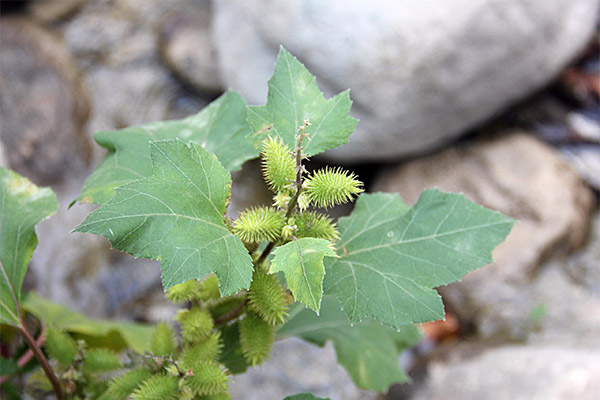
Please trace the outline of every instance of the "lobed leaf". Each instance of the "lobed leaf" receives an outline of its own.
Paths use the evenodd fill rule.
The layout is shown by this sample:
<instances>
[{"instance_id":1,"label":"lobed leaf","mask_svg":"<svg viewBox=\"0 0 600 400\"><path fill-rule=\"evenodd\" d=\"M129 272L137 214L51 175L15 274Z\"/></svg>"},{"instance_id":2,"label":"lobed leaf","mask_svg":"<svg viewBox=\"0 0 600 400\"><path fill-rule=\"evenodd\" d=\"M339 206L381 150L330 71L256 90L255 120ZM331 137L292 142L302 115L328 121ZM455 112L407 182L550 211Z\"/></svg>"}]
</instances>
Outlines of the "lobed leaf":
<instances>
[{"instance_id":1,"label":"lobed leaf","mask_svg":"<svg viewBox=\"0 0 600 400\"><path fill-rule=\"evenodd\" d=\"M58 207L56 197L50 188L39 188L25 178L7 169L0 167L0 323L16 326L20 325L18 308L21 297L21 288L27 269L28 264L37 245L37 237L35 233L35 226L40 222L55 213Z\"/></svg>"},{"instance_id":2,"label":"lobed leaf","mask_svg":"<svg viewBox=\"0 0 600 400\"><path fill-rule=\"evenodd\" d=\"M284 272L285 277L289 288L292 292L295 299L313 310L318 314L320 308L323 291L323 281L325 273L325 269L323 261L324 257L334 257L336 256L330 242L324 239L306 238L300 238L292 241L275 249L271 267L271 272Z\"/></svg>"},{"instance_id":3,"label":"lobed leaf","mask_svg":"<svg viewBox=\"0 0 600 400\"><path fill-rule=\"evenodd\" d=\"M352 327L345 314L341 310L338 302L334 297L324 296L321 308L321 314L318 316L299 305L291 312L291 316L278 333L278 338L296 336L323 347L328 340L332 342L336 351L338 361L348 372L358 388L376 391L385 391L393 383L405 382L410 380L399 365L398 356L401 351L416 344L422 336L414 325L406 325L399 332L372 320L367 320Z\"/></svg>"},{"instance_id":4,"label":"lobed leaf","mask_svg":"<svg viewBox=\"0 0 600 400\"><path fill-rule=\"evenodd\" d=\"M173 139L177 138L199 144L208 151L214 153L225 168L232 171L239 170L244 162L257 157L259 153L246 138L251 131L246 118L246 103L238 93L229 90L198 113L181 120L155 122L141 126L112 131L98 132L94 136L98 144L108 150L104 160L87 179L77 200L84 203L105 203L113 197L115 188L150 175L153 171L151 160L150 141Z\"/></svg>"},{"instance_id":5,"label":"lobed leaf","mask_svg":"<svg viewBox=\"0 0 600 400\"><path fill-rule=\"evenodd\" d=\"M222 295L226 296L249 287L253 270L251 258L240 239L231 233L225 224L224 217L232 177L215 157L199 145L192 143L186 144L179 139L175 140L154 142L150 143L153 168L153 175L118 188L115 197L88 216L74 231L99 234L106 237L115 248L126 252L136 257L143 257L161 261L163 287L166 290L175 285L190 279L201 279L210 273L216 273Z\"/></svg>"},{"instance_id":6,"label":"lobed leaf","mask_svg":"<svg viewBox=\"0 0 600 400\"><path fill-rule=\"evenodd\" d=\"M510 231L515 221L508 217L475 204L459 194L443 193L433 188L423 192L415 205L410 209L394 194L368 194L360 197L352 214L339 220L340 241L338 245L339 259L327 259L324 292L337 297L351 322L356 323L369 316L395 328L414 322L425 322L444 318L444 308L440 297L433 288L459 280L468 272L492 262L491 251L504 240Z\"/></svg>"},{"instance_id":7,"label":"lobed leaf","mask_svg":"<svg viewBox=\"0 0 600 400\"><path fill-rule=\"evenodd\" d=\"M345 91L330 99L326 99L318 88L314 76L292 55L281 46L273 75L268 82L268 91L267 104L262 106L248 106L248 120L254 133L251 140L258 145L266 136L277 136L292 149L296 148L296 134L299 126L303 124L303 120L309 120L311 124L306 130L310 139L303 148L303 152L309 156L315 155L329 149L337 147L348 142L348 137L355 129L357 120L349 116L350 107L352 103L349 96L349 91Z\"/></svg>"}]
</instances>

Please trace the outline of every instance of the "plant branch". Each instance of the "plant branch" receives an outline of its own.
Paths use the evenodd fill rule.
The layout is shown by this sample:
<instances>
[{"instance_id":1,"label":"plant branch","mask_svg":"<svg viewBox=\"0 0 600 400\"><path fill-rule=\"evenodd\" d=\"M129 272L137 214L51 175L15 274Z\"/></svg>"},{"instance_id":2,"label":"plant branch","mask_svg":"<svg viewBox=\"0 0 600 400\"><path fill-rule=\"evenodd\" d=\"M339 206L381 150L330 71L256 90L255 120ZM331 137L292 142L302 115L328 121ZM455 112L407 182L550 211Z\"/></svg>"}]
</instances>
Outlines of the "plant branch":
<instances>
[{"instance_id":1,"label":"plant branch","mask_svg":"<svg viewBox=\"0 0 600 400\"><path fill-rule=\"evenodd\" d=\"M17 364L19 368L23 368L34 356L33 350L29 349L18 359ZM46 336L46 325L42 323L42 330L35 342L39 347L44 343ZM8 374L0 376L0 385L7 381L11 378L13 374Z\"/></svg>"},{"instance_id":2,"label":"plant branch","mask_svg":"<svg viewBox=\"0 0 600 400\"><path fill-rule=\"evenodd\" d=\"M302 163L303 156L302 151L302 145L304 138L308 136L306 129L310 124L309 120L304 120L302 125L298 127L300 133L298 136L298 142L295 150L296 168L296 179L293 185L296 187L296 191L294 195L290 200L285 216L287 218L291 217L295 209L302 190L302 175L305 169ZM276 241L270 241L261 254L256 263L257 266L264 262L270 253L276 245Z\"/></svg>"},{"instance_id":3,"label":"plant branch","mask_svg":"<svg viewBox=\"0 0 600 400\"><path fill-rule=\"evenodd\" d=\"M38 344L31 334L26 325L21 315L20 314L21 326L18 327L18 329L21 334L36 358L40 364L51 384L56 394L58 400L63 400L64 397L60 383L54 372L50 366L48 361Z\"/></svg>"},{"instance_id":4,"label":"plant branch","mask_svg":"<svg viewBox=\"0 0 600 400\"><path fill-rule=\"evenodd\" d=\"M244 308L248 302L248 301L247 297L241 304L232 310L227 313L220 316L220 317L216 318L214 322L216 326L222 325L238 317L242 314Z\"/></svg>"}]
</instances>

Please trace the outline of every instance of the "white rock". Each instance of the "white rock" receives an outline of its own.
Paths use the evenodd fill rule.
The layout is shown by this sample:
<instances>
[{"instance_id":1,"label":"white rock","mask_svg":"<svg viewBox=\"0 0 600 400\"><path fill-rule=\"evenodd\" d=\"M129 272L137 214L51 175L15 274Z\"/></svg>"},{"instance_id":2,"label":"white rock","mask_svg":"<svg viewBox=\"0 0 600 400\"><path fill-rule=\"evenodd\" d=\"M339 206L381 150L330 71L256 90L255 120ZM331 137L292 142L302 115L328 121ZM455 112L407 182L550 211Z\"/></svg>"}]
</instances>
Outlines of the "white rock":
<instances>
[{"instance_id":1,"label":"white rock","mask_svg":"<svg viewBox=\"0 0 600 400\"><path fill-rule=\"evenodd\" d=\"M328 96L350 87L354 105L352 113L361 120L348 145L328 153L331 158L348 161L389 159L426 151L438 147L540 87L552 79L589 39L596 22L598 0L463 0L404 2L389 0L333 0L325 2L316 0L223 0L214 2L213 34L225 85L241 91L252 104L263 104L266 98L266 80L270 77L280 43L299 58L318 78L319 85Z\"/></svg>"}]
</instances>

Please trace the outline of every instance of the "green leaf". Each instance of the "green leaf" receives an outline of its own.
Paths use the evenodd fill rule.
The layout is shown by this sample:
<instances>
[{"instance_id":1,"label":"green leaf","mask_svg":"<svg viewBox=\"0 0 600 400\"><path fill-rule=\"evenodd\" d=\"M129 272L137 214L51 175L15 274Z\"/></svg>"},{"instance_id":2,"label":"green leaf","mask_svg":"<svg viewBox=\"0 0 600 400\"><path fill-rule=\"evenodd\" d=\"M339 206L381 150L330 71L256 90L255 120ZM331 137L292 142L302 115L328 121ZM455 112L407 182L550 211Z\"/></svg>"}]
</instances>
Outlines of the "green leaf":
<instances>
[{"instance_id":1,"label":"green leaf","mask_svg":"<svg viewBox=\"0 0 600 400\"><path fill-rule=\"evenodd\" d=\"M352 215L339 220L340 241L338 245L339 259L328 259L324 284L325 294L335 295L340 301L351 322L358 322L368 315L395 328L411 322L424 322L444 318L444 307L439 295L432 288L459 280L468 272L492 262L491 251L504 240L510 231L515 221L503 215L472 203L462 195L440 192L434 188L423 192L415 205L409 211L396 194L373 194L360 196Z\"/></svg>"},{"instance_id":2,"label":"green leaf","mask_svg":"<svg viewBox=\"0 0 600 400\"><path fill-rule=\"evenodd\" d=\"M89 215L76 231L99 234L108 238L114 248L125 251L134 256L154 259L162 262L162 282L165 290L179 283L192 279L201 279L212 272L216 273L222 295L226 296L249 287L253 270L251 257L239 238L231 233L224 223L224 217L231 181L230 173L219 163L216 157L195 143L187 144L177 139L168 141L151 142L150 147L154 174L148 177L116 189L116 195L107 203Z\"/></svg>"},{"instance_id":3,"label":"green leaf","mask_svg":"<svg viewBox=\"0 0 600 400\"><path fill-rule=\"evenodd\" d=\"M301 393L299 394L298 394L286 397L284 400L331 400L330 398L326 398L316 397L311 393Z\"/></svg>"},{"instance_id":4,"label":"green leaf","mask_svg":"<svg viewBox=\"0 0 600 400\"><path fill-rule=\"evenodd\" d=\"M245 372L249 366L247 363L242 350L240 338L240 325L238 321L236 323L219 328L223 343L223 348L219 357L219 361L225 365L232 374L240 374Z\"/></svg>"},{"instance_id":5,"label":"green leaf","mask_svg":"<svg viewBox=\"0 0 600 400\"><path fill-rule=\"evenodd\" d=\"M405 382L410 380L400 367L398 357L400 352L406 348L411 347L419 341L421 337L415 325L406 325L399 332L370 319L352 327L344 313L340 310L340 306L337 300L325 295L321 309L321 315L317 316L300 305L291 312L291 317L278 332L279 338L297 336L322 347L329 339L333 344L337 354L338 361L349 373L355 383L359 388L376 391L385 391L392 383Z\"/></svg>"},{"instance_id":6,"label":"green leaf","mask_svg":"<svg viewBox=\"0 0 600 400\"><path fill-rule=\"evenodd\" d=\"M251 131L246 118L246 103L237 92L228 91L197 114L180 120L156 122L141 126L112 131L100 132L94 135L97 143L109 151L103 161L86 181L77 200L82 202L103 204L113 197L115 188L141 178L149 176L152 172L149 141L179 138L199 144L216 155L224 167L232 171L240 169L243 162L257 157L259 153L246 138Z\"/></svg>"},{"instance_id":7,"label":"green leaf","mask_svg":"<svg viewBox=\"0 0 600 400\"><path fill-rule=\"evenodd\" d=\"M20 369L16 361L11 359L3 358L5 357L0 357L0 376L10 375L14 374L20 370Z\"/></svg>"},{"instance_id":8,"label":"green leaf","mask_svg":"<svg viewBox=\"0 0 600 400\"><path fill-rule=\"evenodd\" d=\"M56 197L50 188L38 188L28 180L10 170L0 167L0 310L0 323L16 326L20 325L18 310L21 293L21 288L27 269L28 264L38 243L34 228L38 223L55 213L58 207Z\"/></svg>"},{"instance_id":9,"label":"green leaf","mask_svg":"<svg viewBox=\"0 0 600 400\"><path fill-rule=\"evenodd\" d=\"M263 106L248 106L248 120L254 133L252 137L254 142L258 143L267 136L278 136L293 150L296 146L295 138L299 127L306 119L312 124L306 130L310 140L304 146L304 153L310 156L318 154L328 149L337 147L348 142L348 137L355 129L357 120L349 116L350 107L352 103L349 96L349 91L345 91L327 101L316 84L315 77L293 56L281 46L274 72L268 83L268 91L267 104Z\"/></svg>"},{"instance_id":10,"label":"green leaf","mask_svg":"<svg viewBox=\"0 0 600 400\"><path fill-rule=\"evenodd\" d=\"M307 238L300 238L277 248L273 253L274 255L271 266L271 272L284 272L288 287L292 292L295 299L313 310L318 314L319 312L323 290L323 282L325 271L323 260L325 256L330 257L335 257L336 255L329 241L323 239Z\"/></svg>"},{"instance_id":11,"label":"green leaf","mask_svg":"<svg viewBox=\"0 0 600 400\"><path fill-rule=\"evenodd\" d=\"M84 339L89 344L107 347L117 351L126 348L130 348L140 353L150 351L150 341L154 326L137 323L109 320L97 320L91 319L80 313L63 306L39 297L34 292L29 292L23 303L23 308L41 321L56 329L73 334L78 338Z\"/></svg>"}]
</instances>

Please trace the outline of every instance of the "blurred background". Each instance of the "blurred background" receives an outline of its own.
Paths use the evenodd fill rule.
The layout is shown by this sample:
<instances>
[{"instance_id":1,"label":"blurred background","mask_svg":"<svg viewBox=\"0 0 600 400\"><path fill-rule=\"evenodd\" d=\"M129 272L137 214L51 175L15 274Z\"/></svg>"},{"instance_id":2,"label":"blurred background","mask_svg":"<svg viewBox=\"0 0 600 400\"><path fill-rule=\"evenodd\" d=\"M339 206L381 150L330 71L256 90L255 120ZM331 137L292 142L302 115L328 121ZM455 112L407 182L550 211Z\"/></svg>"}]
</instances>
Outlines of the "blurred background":
<instances>
[{"instance_id":1,"label":"blurred background","mask_svg":"<svg viewBox=\"0 0 600 400\"><path fill-rule=\"evenodd\" d=\"M336 164L355 169L370 191L398 192L411 205L423 188L431 187L456 192L520 220L507 240L494 252L495 264L469 274L462 282L439 288L448 309L447 320L426 325L424 342L400 359L414 379L412 385L396 385L386 395L359 391L336 361L332 345L321 349L293 339L277 343L272 359L260 370L234 377L233 392L236 399L275 399L306 390L332 399L595 399L600 390L600 216L597 209L600 186L600 9L598 0L426 0L422 1L298 0L33 0L0 2L0 164L58 192L60 206L58 214L38 227L39 244L26 279L26 289L94 316L153 322L171 318L173 311L162 297L159 265L111 251L103 237L69 233L92 208L82 205L68 206L104 153L93 141L94 132L195 114L229 87L242 93L250 104L263 104L276 55L281 44L306 64L327 97L351 87L352 114L361 120L349 144L313 160L313 165ZM250 162L236 175L230 213L233 217L245 206L270 201L256 162ZM335 217L349 213L351 207L332 210Z\"/></svg>"}]
</instances>

